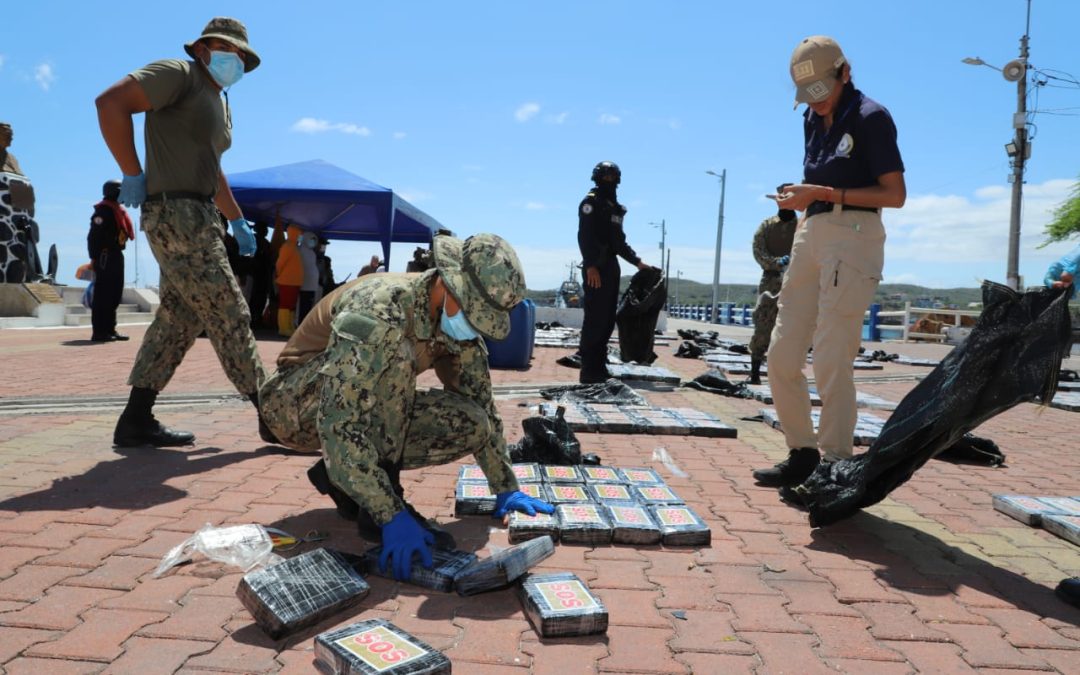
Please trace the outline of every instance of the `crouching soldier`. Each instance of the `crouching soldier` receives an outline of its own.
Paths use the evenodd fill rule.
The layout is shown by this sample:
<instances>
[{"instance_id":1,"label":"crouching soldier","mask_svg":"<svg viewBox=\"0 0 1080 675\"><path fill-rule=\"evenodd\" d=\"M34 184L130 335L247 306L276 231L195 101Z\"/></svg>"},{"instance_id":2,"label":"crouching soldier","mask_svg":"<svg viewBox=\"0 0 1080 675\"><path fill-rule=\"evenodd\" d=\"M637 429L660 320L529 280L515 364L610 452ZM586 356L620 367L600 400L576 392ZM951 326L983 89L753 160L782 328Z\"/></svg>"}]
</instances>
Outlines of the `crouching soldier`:
<instances>
[{"instance_id":1,"label":"crouching soldier","mask_svg":"<svg viewBox=\"0 0 1080 675\"><path fill-rule=\"evenodd\" d=\"M404 502L400 471L453 462L471 452L484 472L497 501L496 517L511 511L552 513L554 507L521 493L511 467L500 418L495 408L483 336L505 339L510 327L509 312L524 298L525 286L521 264L509 244L495 235L480 234L463 241L447 235L436 235L433 246L435 268L421 273L367 275L336 289L316 306L289 340L278 359L278 371L261 387L259 400L266 423L282 444L299 450L320 451L324 458L307 473L317 489L333 499L340 515L357 520L362 538L383 543L382 570L391 560L395 578L408 579L414 555L430 568L432 544L452 545L452 539ZM417 392L416 377L433 368L444 388Z\"/></svg>"}]
</instances>

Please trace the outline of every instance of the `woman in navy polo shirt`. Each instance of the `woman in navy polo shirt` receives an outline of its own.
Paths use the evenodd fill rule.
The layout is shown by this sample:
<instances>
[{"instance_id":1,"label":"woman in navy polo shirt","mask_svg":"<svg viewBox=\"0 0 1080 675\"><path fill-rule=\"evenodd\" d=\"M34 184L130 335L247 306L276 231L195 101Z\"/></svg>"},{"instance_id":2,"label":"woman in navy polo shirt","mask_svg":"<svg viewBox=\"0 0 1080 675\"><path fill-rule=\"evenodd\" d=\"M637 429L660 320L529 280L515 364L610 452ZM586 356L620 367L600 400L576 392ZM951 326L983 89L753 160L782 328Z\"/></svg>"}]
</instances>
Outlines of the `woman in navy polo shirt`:
<instances>
[{"instance_id":1,"label":"woman in navy polo shirt","mask_svg":"<svg viewBox=\"0 0 1080 675\"><path fill-rule=\"evenodd\" d=\"M888 111L853 86L850 67L837 42L826 36L812 36L802 40L791 57L791 76L797 88L796 105L806 103L809 109L804 113L804 183L790 186L777 199L778 207L806 212L794 240L791 260L778 301L778 316L767 357L769 381L777 412L790 452L788 459L776 466L752 472L760 483L771 486L791 486L803 483L820 461L819 448L828 462L850 457L857 414L852 362L860 345L863 315L873 298L882 274L885 233L880 214L883 207L901 208L907 197L895 125ZM807 350L812 345L815 380L822 403L818 434L814 433L807 382L803 372Z\"/></svg>"}]
</instances>

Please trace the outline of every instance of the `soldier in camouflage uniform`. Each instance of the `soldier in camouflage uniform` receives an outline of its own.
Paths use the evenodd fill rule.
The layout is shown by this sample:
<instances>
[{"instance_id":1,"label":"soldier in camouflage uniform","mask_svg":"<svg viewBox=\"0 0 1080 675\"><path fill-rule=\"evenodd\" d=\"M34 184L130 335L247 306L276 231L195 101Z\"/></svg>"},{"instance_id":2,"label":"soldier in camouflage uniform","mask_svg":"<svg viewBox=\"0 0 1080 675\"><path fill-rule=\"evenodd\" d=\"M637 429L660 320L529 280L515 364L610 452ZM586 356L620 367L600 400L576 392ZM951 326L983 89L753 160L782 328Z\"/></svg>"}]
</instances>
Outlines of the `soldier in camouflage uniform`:
<instances>
[{"instance_id":1,"label":"soldier in camouflage uniform","mask_svg":"<svg viewBox=\"0 0 1080 675\"><path fill-rule=\"evenodd\" d=\"M280 353L277 370L259 390L265 423L283 444L301 451L321 452L324 458L308 472L317 489L332 496L341 515L359 520L361 536L383 543L383 568L392 557L395 577L407 578L414 553L430 566L430 547L439 533L404 501L399 471L449 463L471 453L483 470L497 501L496 516L511 510L552 512L551 506L522 494L512 471L500 419L494 403L483 336L501 340L509 333L509 311L523 299L525 288L521 266L512 248L496 235L480 234L463 241L447 235L436 235L433 246L436 268L420 273L366 275L333 291L314 308ZM444 388L417 391L417 375L433 368Z\"/></svg>"},{"instance_id":2,"label":"soldier in camouflage uniform","mask_svg":"<svg viewBox=\"0 0 1080 675\"><path fill-rule=\"evenodd\" d=\"M233 196L220 164L221 154L231 146L231 115L220 94L261 62L248 43L246 29L236 19L218 17L211 20L198 39L184 46L192 61L172 59L157 61L131 73L99 96L96 102L102 135L124 174L118 201L130 207L141 207L141 225L160 268L160 306L142 342L128 381L133 391L113 433L115 446L173 446L194 443L194 434L165 428L153 416L151 407L200 333L205 330L231 382L258 407L257 391L265 376L251 329L249 311L230 267L221 234L218 210L228 218L242 255L253 256L256 246L254 235ZM145 112L146 167L144 172L135 148L131 117Z\"/></svg>"},{"instance_id":3,"label":"soldier in camouflage uniform","mask_svg":"<svg viewBox=\"0 0 1080 675\"><path fill-rule=\"evenodd\" d=\"M750 384L760 384L760 369L770 343L771 334L777 317L777 300L782 284L783 274L790 259L797 219L794 211L779 208L777 215L764 220L756 231L753 241L753 256L763 270L758 289L759 295L753 314L754 333L750 343L751 366ZM779 186L778 193L784 192L784 186Z\"/></svg>"}]
</instances>

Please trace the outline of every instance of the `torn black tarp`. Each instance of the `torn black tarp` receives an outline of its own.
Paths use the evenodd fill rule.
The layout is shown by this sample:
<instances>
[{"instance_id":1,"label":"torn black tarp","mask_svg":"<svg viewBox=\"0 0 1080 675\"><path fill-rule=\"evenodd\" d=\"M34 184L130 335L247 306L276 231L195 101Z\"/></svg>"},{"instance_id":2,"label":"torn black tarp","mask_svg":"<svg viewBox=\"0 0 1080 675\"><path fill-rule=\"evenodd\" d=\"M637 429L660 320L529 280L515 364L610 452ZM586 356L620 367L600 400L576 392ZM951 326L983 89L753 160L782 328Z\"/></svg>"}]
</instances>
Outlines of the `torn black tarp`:
<instances>
[{"instance_id":1,"label":"torn black tarp","mask_svg":"<svg viewBox=\"0 0 1080 675\"><path fill-rule=\"evenodd\" d=\"M563 417L563 409L560 405L555 416L537 416L524 419L522 425L525 434L519 442L508 446L511 461L515 463L527 463L536 462L542 464L571 465L583 463L580 443Z\"/></svg>"},{"instance_id":2,"label":"torn black tarp","mask_svg":"<svg viewBox=\"0 0 1080 675\"><path fill-rule=\"evenodd\" d=\"M539 393L543 398L558 402L574 401L638 405L647 405L646 400L632 388L615 378L611 378L602 383L570 385L541 389Z\"/></svg>"},{"instance_id":3,"label":"torn black tarp","mask_svg":"<svg viewBox=\"0 0 1080 675\"><path fill-rule=\"evenodd\" d=\"M745 383L732 383L719 369L713 368L681 386L730 397L748 399L753 398L753 393Z\"/></svg>"},{"instance_id":4,"label":"torn black tarp","mask_svg":"<svg viewBox=\"0 0 1080 675\"><path fill-rule=\"evenodd\" d=\"M702 357L705 353L705 349L697 343L689 341L685 341L680 345L675 354L676 357L683 358L691 358L696 359Z\"/></svg>"},{"instance_id":5,"label":"torn black tarp","mask_svg":"<svg viewBox=\"0 0 1080 675\"><path fill-rule=\"evenodd\" d=\"M660 269L650 267L639 271L632 277L629 286L620 299L616 315L621 359L626 362L634 362L647 365L652 363L658 358L653 350L656 325L660 311L666 302L667 294L663 274Z\"/></svg>"},{"instance_id":6,"label":"torn black tarp","mask_svg":"<svg viewBox=\"0 0 1080 675\"><path fill-rule=\"evenodd\" d=\"M899 404L867 452L835 463L822 463L802 485L784 491L784 497L808 507L811 526L825 526L852 515L855 511L881 501L894 489L908 480L917 469L980 424L1020 403L1037 399L1052 400L1062 360L1070 348L1071 332L1067 293L1057 290L1041 289L1021 294L997 283L984 282L982 289L984 309L966 340L952 351Z\"/></svg>"}]
</instances>

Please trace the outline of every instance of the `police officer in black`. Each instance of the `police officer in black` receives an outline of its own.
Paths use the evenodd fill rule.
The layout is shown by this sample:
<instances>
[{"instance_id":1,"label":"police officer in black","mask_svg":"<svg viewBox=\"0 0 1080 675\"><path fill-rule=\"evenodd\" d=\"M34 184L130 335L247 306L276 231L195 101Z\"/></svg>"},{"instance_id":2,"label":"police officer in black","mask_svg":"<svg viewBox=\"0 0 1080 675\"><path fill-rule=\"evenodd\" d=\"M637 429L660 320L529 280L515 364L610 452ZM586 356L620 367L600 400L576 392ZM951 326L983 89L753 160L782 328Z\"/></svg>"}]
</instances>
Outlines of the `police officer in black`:
<instances>
[{"instance_id":1,"label":"police officer in black","mask_svg":"<svg viewBox=\"0 0 1080 675\"><path fill-rule=\"evenodd\" d=\"M124 280L124 259L123 252L127 241L133 237L132 223L125 209L118 202L121 184L119 180L110 180L103 185L103 200L95 205L88 236L88 252L93 264L94 276L94 288L92 302L92 342L106 342L129 340L128 336L116 333L116 312L122 296Z\"/></svg>"},{"instance_id":2,"label":"police officer in black","mask_svg":"<svg viewBox=\"0 0 1080 675\"><path fill-rule=\"evenodd\" d=\"M578 240L585 280L584 289L584 316L579 348L581 363L579 382L588 384L603 382L607 379L607 345L615 326L620 277L620 267L616 256L621 257L641 270L649 268L626 242L623 224L626 208L617 202L616 191L621 179L621 171L614 162L604 161L593 167L592 178L595 186L582 201L579 207L579 221Z\"/></svg>"}]
</instances>

